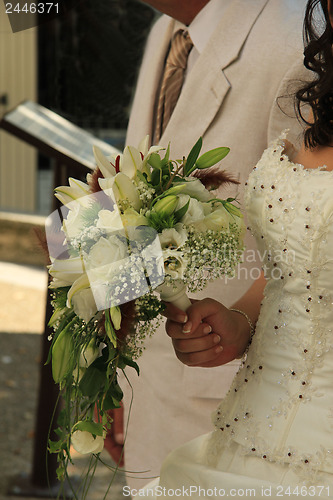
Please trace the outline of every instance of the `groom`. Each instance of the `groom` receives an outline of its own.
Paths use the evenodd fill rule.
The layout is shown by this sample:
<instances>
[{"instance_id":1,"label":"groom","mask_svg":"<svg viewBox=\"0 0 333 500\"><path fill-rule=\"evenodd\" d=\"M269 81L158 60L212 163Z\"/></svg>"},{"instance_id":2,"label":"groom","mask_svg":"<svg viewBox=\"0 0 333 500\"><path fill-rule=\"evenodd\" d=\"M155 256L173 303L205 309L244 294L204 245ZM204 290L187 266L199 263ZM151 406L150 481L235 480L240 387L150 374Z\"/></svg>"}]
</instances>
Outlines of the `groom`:
<instances>
[{"instance_id":1,"label":"groom","mask_svg":"<svg viewBox=\"0 0 333 500\"><path fill-rule=\"evenodd\" d=\"M293 113L293 103L283 98L279 104L288 111L286 115L277 105L276 98L293 92L288 86L289 81L300 77L302 65L302 25L305 0L145 0L165 14L157 22L150 33L140 72L128 127L127 144L136 146L147 133L152 137L155 129L157 103L165 62L173 35L180 29L188 31L193 45L188 57L183 87L173 112L159 140L159 144L167 146L170 140L172 157L179 158L187 154L198 138L202 135L204 151L220 146L227 146L232 149L220 166L239 181L239 185L228 185L219 191L220 198L236 197L243 207L243 187L249 173L270 141L286 128L292 129L291 142L295 142L300 129L295 119L290 117ZM226 392L238 366L238 362L211 369L184 366L176 359L171 342L161 327L154 337L146 342L146 350L139 361L141 374L129 373L134 395L125 444L125 469L133 472L148 471L129 475L128 482L131 487L142 487L152 475L158 475L162 460L171 449L200 434L211 430L210 415ZM201 296L212 296L227 306L235 302L250 286L260 272L260 264L254 264L255 254L254 244L248 235L244 260L235 279L213 283ZM125 385L125 424L127 420L131 399L131 389Z\"/></svg>"}]
</instances>

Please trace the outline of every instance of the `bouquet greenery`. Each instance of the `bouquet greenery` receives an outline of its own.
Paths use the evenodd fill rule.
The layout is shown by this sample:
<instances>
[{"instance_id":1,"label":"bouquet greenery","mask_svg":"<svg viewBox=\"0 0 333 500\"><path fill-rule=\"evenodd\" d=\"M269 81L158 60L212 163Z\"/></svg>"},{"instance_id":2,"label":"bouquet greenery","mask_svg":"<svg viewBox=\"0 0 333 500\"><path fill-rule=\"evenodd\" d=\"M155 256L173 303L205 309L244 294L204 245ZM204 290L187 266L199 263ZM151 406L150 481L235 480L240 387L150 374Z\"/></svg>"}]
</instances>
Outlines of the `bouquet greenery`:
<instances>
[{"instance_id":1,"label":"bouquet greenery","mask_svg":"<svg viewBox=\"0 0 333 500\"><path fill-rule=\"evenodd\" d=\"M87 183L71 178L68 185L56 188L56 196L63 204L60 219L57 212L51 215L47 225L47 238L51 262L49 272L52 277L50 286L53 290L53 313L50 322L54 332L50 339L49 360L52 364L53 378L59 385L64 398L64 408L60 414L59 427L56 431L58 439L49 443L50 452L58 454L58 476L61 481L66 477L68 461L71 461L71 444L78 453L90 453L97 456L102 451L106 434L112 423L108 410L119 407L123 394L118 382L118 373L131 366L140 374L136 360L142 352L145 337L153 334L159 323L166 299L185 309L189 304L185 291L195 292L202 289L209 281L225 275L232 275L241 257L244 228L242 216L233 199L223 200L213 196L214 181L220 176L206 175L206 182L200 180L200 173L221 161L229 152L228 148L217 148L201 155L202 139L198 140L188 155L180 160L170 160L170 146L165 150L155 145L149 149L147 136L137 148L128 146L119 156L106 158L99 149L94 148L97 169L87 176Z\"/></svg>"}]
</instances>

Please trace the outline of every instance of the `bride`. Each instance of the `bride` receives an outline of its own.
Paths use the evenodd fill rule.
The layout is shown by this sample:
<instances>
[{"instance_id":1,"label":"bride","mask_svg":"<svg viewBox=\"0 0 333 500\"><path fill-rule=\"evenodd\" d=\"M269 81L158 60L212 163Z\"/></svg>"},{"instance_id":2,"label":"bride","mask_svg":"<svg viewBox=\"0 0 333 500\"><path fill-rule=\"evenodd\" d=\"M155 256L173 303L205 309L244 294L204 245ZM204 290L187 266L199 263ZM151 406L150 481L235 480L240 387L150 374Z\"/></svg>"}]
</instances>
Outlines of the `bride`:
<instances>
[{"instance_id":1,"label":"bride","mask_svg":"<svg viewBox=\"0 0 333 500\"><path fill-rule=\"evenodd\" d=\"M266 257L263 266L265 273L230 310L211 298L193 303L186 315L169 304L167 311L167 332L172 339L177 357L187 365L210 367L226 363L235 358L243 356L243 363L228 393L213 416L215 430L173 451L164 462L158 483L148 485L142 492L146 495L188 497L197 498L205 496L242 498L251 496L257 498L333 497L333 216L333 8L331 0L308 0L305 22L306 44L304 64L316 74L316 81L297 91L296 100L299 113L302 118L302 105L309 102L312 113L304 136L304 145L298 153L286 142L284 134L267 149L247 181L245 205L251 231L255 235L260 252ZM326 22L316 35L316 7L321 7ZM204 335L203 330L209 324L212 333Z\"/></svg>"}]
</instances>

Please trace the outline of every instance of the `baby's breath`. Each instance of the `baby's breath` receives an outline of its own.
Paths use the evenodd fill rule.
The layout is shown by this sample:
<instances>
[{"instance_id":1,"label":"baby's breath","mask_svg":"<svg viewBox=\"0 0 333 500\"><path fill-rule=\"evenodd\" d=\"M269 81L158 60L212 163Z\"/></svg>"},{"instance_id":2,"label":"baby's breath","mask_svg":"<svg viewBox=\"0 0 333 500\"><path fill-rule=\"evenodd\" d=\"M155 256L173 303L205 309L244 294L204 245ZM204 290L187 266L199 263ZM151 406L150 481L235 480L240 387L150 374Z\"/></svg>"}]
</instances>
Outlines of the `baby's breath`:
<instances>
[{"instance_id":1,"label":"baby's breath","mask_svg":"<svg viewBox=\"0 0 333 500\"><path fill-rule=\"evenodd\" d=\"M78 236L71 238L70 242L71 248L79 254L81 250L88 253L92 246L102 237L106 235L106 233L104 229L99 228L95 226L90 226L84 228Z\"/></svg>"},{"instance_id":2,"label":"baby's breath","mask_svg":"<svg viewBox=\"0 0 333 500\"><path fill-rule=\"evenodd\" d=\"M235 232L223 233L225 232L209 230L203 233L197 232L191 227L188 232L188 237L183 249L184 253L187 257L187 265L184 272L184 281L187 285L190 292L195 292L200 291L206 287L208 283L225 275L230 277L234 275L237 264L241 261L242 251L239 247L239 233Z\"/></svg>"},{"instance_id":3,"label":"baby's breath","mask_svg":"<svg viewBox=\"0 0 333 500\"><path fill-rule=\"evenodd\" d=\"M154 197L155 193L155 189L150 186L144 182L143 181L139 181L137 185L137 186L139 193L139 197L145 207L148 207L152 201Z\"/></svg>"}]
</instances>

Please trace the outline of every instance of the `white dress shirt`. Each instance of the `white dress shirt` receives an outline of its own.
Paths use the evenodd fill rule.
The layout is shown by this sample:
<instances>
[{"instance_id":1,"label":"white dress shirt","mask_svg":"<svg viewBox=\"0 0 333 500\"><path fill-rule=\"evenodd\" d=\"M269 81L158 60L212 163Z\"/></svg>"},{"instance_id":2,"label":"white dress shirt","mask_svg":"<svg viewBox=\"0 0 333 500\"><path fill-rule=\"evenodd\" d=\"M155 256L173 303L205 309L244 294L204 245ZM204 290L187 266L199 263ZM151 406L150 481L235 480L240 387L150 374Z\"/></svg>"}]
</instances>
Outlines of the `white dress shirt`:
<instances>
[{"instance_id":1,"label":"white dress shirt","mask_svg":"<svg viewBox=\"0 0 333 500\"><path fill-rule=\"evenodd\" d=\"M229 5L234 0L210 0L205 6L197 15L193 20L190 25L186 26L180 22L176 20L174 32L178 31L180 28L188 31L194 46L189 55L185 79L186 81L186 75L190 72L200 55L203 51L213 32L214 32L222 18L225 11Z\"/></svg>"}]
</instances>

